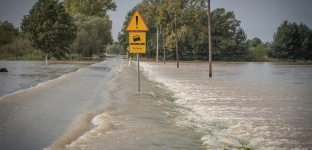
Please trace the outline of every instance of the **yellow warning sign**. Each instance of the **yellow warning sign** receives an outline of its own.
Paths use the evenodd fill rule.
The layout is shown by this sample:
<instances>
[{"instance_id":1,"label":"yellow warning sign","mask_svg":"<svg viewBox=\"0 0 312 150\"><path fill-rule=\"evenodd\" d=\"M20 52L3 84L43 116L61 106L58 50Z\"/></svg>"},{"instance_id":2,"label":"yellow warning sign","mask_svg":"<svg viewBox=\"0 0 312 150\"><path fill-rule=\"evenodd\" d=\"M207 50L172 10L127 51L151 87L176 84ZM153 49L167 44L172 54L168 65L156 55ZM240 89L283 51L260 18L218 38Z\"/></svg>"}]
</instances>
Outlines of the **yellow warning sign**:
<instances>
[{"instance_id":1,"label":"yellow warning sign","mask_svg":"<svg viewBox=\"0 0 312 150\"><path fill-rule=\"evenodd\" d=\"M146 32L129 32L129 53L146 53Z\"/></svg>"},{"instance_id":2,"label":"yellow warning sign","mask_svg":"<svg viewBox=\"0 0 312 150\"><path fill-rule=\"evenodd\" d=\"M145 32L149 30L146 24L143 19L138 10L136 10L133 15L132 18L128 24L126 28L126 30L127 32L132 31L143 31Z\"/></svg>"}]
</instances>

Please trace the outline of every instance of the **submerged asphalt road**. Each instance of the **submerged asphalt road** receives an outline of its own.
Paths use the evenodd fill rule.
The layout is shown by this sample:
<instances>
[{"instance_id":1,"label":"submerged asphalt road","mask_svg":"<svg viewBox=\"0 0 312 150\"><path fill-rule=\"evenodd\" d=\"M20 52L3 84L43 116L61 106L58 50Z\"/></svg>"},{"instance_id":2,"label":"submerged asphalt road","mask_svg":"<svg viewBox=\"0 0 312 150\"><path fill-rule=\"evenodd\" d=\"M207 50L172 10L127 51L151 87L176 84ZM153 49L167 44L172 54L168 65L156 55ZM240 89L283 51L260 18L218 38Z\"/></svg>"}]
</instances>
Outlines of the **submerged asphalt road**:
<instances>
[{"instance_id":1,"label":"submerged asphalt road","mask_svg":"<svg viewBox=\"0 0 312 150\"><path fill-rule=\"evenodd\" d=\"M17 150L21 149L25 150L29 149L33 150L46 148L58 140L63 144L66 144L78 136L90 127L90 118L93 117L96 110L103 108L109 104L111 100L105 91L109 88L112 80L115 76L114 70L121 63L122 56L114 58L110 58L101 63L95 64L71 73L66 74L58 78L38 85L38 86L12 94L0 99L0 149L11 150Z\"/></svg>"}]
</instances>

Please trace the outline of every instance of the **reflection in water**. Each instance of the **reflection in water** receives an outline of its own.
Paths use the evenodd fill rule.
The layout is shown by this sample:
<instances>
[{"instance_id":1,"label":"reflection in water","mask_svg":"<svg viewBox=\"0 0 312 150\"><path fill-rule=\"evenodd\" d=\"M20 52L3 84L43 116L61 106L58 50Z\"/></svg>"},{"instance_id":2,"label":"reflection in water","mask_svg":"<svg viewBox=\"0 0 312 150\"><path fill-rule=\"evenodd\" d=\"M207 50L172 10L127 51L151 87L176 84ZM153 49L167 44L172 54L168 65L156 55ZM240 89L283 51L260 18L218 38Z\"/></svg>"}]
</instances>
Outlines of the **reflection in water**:
<instances>
[{"instance_id":1,"label":"reflection in water","mask_svg":"<svg viewBox=\"0 0 312 150\"><path fill-rule=\"evenodd\" d=\"M174 64L159 64L143 62L142 65L150 77L164 84L168 89L172 91L177 99L175 102L185 108L176 110L184 114L177 118L176 123L179 126L189 127L194 128L203 133L203 137L201 139L208 149L229 148L245 146L257 149L277 149L308 148L312 148L312 103L311 99L312 93L312 65L301 65L277 63L214 63L213 68L213 78L208 77L208 63L182 63L180 68L176 69Z\"/></svg>"}]
</instances>

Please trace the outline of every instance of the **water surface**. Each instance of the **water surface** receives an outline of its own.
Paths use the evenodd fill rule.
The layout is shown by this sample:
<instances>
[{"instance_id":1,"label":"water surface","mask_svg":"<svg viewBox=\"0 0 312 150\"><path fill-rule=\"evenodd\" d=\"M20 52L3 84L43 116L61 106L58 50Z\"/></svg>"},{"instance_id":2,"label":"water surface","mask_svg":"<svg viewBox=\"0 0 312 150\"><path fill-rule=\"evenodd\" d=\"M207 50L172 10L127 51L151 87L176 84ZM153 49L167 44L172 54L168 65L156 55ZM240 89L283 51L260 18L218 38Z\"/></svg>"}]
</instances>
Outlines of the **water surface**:
<instances>
[{"instance_id":1,"label":"water surface","mask_svg":"<svg viewBox=\"0 0 312 150\"><path fill-rule=\"evenodd\" d=\"M44 61L6 61L0 60L0 68L7 68L9 72L4 72L0 73L0 97L18 91L30 88L36 86L41 83L47 81L54 79L63 75L67 73L75 71L79 69L90 65L94 63L100 61L51 61L47 67Z\"/></svg>"},{"instance_id":2,"label":"water surface","mask_svg":"<svg viewBox=\"0 0 312 150\"><path fill-rule=\"evenodd\" d=\"M255 149L308 149L312 147L312 75L312 66L303 64L265 63L213 63L213 78L208 78L208 64L199 62L181 63L178 70L175 63L169 63L165 65L160 63L142 62L142 66L150 78L162 83L168 90L172 91L177 99L174 103L184 107L175 109L175 110L184 114L176 118L176 125L178 126L195 129L203 134L201 140L207 149L222 149L237 148L241 146L245 146Z\"/></svg>"}]
</instances>

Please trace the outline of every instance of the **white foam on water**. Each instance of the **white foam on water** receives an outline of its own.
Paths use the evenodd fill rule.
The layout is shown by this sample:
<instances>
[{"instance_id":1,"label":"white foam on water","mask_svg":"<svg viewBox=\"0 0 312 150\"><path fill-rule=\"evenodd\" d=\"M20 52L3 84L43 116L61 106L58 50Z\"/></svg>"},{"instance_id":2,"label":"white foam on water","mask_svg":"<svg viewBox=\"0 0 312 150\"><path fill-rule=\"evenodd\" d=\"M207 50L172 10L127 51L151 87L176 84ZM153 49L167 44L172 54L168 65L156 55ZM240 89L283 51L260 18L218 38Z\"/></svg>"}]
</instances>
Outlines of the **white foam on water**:
<instances>
[{"instance_id":1,"label":"white foam on water","mask_svg":"<svg viewBox=\"0 0 312 150\"><path fill-rule=\"evenodd\" d=\"M78 138L78 139L67 145L66 144L66 148L73 149L85 149L83 148L88 147L92 146L92 140L100 136L106 132L110 131L112 129L112 125L109 122L110 115L107 113L103 113L94 117L91 121L94 127L94 128L89 131L88 131Z\"/></svg>"},{"instance_id":2,"label":"white foam on water","mask_svg":"<svg viewBox=\"0 0 312 150\"><path fill-rule=\"evenodd\" d=\"M197 79L191 80L187 78L178 76L178 73L182 71L188 72L182 68L176 69L168 64L160 66L158 63L141 62L140 65L146 76L151 79L164 85L165 88L173 92L176 99L175 103L183 107L174 109L182 114L176 118L176 125L182 127L193 128L204 134L201 140L208 149L229 149L241 147L249 147L253 149L268 150L272 149L276 150L283 149L283 144L288 143L295 149L301 149L296 147L296 142L289 139L272 139L272 134L275 137L287 137L289 133L282 135L286 129L281 128L281 131L273 132L271 128L278 128L273 124L279 124L278 119L263 118L260 113L266 113L271 114L277 109L275 108L265 107L259 111L257 107L247 105L244 103L254 101L265 101L262 97L258 97L251 95L248 93L239 97L237 92L244 89L240 87L232 87L221 81L216 82L220 85L214 87L208 85L214 81L209 82L204 80ZM249 87L250 88L256 91L258 87ZM290 128L289 128L289 132L295 130ZM257 95L261 95L261 93L253 93ZM283 111L283 108L279 108L279 111ZM292 110L295 108L290 108L288 109ZM249 86L250 83L245 83ZM298 135L297 133L294 137Z\"/></svg>"}]
</instances>

